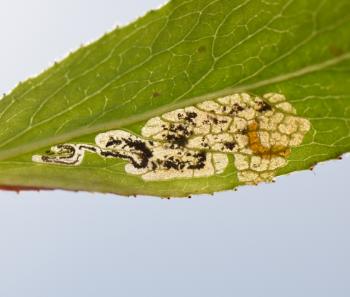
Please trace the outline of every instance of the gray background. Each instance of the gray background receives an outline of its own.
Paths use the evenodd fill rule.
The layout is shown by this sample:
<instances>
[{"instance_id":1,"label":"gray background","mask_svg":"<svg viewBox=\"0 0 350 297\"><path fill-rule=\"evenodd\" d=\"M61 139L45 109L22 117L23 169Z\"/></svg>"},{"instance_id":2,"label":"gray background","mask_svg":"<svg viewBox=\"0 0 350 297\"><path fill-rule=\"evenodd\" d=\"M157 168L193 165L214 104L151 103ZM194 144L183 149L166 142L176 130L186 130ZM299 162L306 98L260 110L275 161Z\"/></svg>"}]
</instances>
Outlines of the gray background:
<instances>
[{"instance_id":1,"label":"gray background","mask_svg":"<svg viewBox=\"0 0 350 297\"><path fill-rule=\"evenodd\" d=\"M350 216L349 174L350 157L318 166L314 172L303 172L280 178L276 184L242 188L237 192L220 193L214 196L197 197L191 200L129 199L96 194L56 192L28 193L19 194L0 192L0 297L133 296L182 296L240 296L296 297L301 296L350 296L350 243L349 238ZM102 0L30 0L0 0L0 92L7 92L20 80L37 73L81 44L96 38L116 24L125 24L149 9L157 7L164 1L158 0Z\"/></svg>"}]
</instances>

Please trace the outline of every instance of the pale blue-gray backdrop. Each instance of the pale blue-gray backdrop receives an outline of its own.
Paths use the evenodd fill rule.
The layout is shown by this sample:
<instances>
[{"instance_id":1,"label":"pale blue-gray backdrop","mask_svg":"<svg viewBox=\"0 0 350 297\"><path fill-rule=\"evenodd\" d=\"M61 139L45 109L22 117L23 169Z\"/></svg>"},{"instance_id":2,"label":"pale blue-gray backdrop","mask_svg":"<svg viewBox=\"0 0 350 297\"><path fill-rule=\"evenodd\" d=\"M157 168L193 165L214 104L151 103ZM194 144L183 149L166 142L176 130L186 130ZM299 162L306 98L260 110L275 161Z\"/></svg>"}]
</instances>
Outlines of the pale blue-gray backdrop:
<instances>
[{"instance_id":1,"label":"pale blue-gray backdrop","mask_svg":"<svg viewBox=\"0 0 350 297\"><path fill-rule=\"evenodd\" d=\"M258 296L279 297L346 297L350 296L350 196L349 183L350 157L341 161L334 161L317 167L314 172L304 172L281 178L274 184L243 188L238 191L200 197L190 200L126 199L118 196L81 193L69 193L64 191L19 194L0 192L0 297L80 297L101 296L186 297L225 296L254 297ZM37 73L82 43L93 40L117 24L125 24L149 9L158 7L163 0L73 0L0 0L0 92L7 92L20 80Z\"/></svg>"}]
</instances>

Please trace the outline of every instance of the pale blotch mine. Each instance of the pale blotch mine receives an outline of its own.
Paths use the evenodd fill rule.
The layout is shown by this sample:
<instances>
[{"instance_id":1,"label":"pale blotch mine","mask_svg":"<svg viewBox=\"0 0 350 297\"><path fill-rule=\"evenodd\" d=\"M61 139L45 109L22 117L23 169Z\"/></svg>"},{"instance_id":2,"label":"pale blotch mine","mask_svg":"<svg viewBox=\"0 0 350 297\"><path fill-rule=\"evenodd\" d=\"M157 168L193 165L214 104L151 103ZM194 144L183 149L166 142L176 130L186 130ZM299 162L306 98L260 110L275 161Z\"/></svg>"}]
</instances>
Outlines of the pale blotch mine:
<instances>
[{"instance_id":1,"label":"pale blotch mine","mask_svg":"<svg viewBox=\"0 0 350 297\"><path fill-rule=\"evenodd\" d=\"M278 169L287 165L291 149L302 144L304 137L311 127L310 122L306 119L297 116L295 108L290 104L282 94L273 93L265 94L262 98L243 93L228 96L181 109L175 110L149 120L141 130L141 137L122 130L110 131L96 135L95 145L85 144L65 144L54 146L44 155L36 155L32 158L34 162L67 165L81 165L85 152L95 153L104 158L119 158L129 161L124 170L129 174L139 176L146 181L155 181L185 178L207 177L224 173L229 164L228 154L233 155L239 182L246 184L256 184L260 182L273 180Z\"/></svg>"}]
</instances>

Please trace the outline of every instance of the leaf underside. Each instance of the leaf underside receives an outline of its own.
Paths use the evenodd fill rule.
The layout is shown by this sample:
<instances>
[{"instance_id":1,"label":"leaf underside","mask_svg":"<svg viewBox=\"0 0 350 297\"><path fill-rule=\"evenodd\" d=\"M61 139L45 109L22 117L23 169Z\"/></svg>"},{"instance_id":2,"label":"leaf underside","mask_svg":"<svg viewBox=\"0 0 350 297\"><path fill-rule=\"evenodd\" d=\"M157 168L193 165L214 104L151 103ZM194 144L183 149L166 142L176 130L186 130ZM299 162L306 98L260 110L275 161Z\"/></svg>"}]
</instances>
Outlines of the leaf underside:
<instances>
[{"instance_id":1,"label":"leaf underside","mask_svg":"<svg viewBox=\"0 0 350 297\"><path fill-rule=\"evenodd\" d=\"M282 93L296 110L298 116L307 119L312 125L300 146L292 148L287 165L277 170L277 176L312 167L318 162L336 158L350 150L350 2L346 0L333 1L327 0L277 0L269 1L247 0L173 0L158 10L152 11L128 26L116 29L92 44L81 48L37 77L28 80L20 84L0 101L0 185L7 188L18 187L77 190L114 193L125 195L184 196L232 189L243 184L238 178L232 155L224 172L208 177L159 181L147 181L124 172L126 161L122 159L104 159L95 154L88 154L78 167L34 163L32 155L42 154L51 147L60 143L79 143L94 144L96 134L118 129L138 135L149 119L176 109L225 96L243 92L259 96L268 93Z\"/></svg>"}]
</instances>

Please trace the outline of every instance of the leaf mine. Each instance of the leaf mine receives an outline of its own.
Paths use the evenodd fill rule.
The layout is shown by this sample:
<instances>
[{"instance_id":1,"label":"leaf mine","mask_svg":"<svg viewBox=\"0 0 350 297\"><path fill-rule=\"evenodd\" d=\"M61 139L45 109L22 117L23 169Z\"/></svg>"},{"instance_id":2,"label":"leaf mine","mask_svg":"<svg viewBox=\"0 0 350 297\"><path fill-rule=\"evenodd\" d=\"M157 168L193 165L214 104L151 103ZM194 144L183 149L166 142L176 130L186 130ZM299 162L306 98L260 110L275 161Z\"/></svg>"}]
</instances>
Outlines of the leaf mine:
<instances>
[{"instance_id":1,"label":"leaf mine","mask_svg":"<svg viewBox=\"0 0 350 297\"><path fill-rule=\"evenodd\" d=\"M85 152L95 153L104 158L120 158L129 162L125 167L126 173L138 176L146 181L155 181L190 178L205 177L221 174L225 171L229 164L228 154L233 154L239 182L246 184L257 184L261 182L270 181L275 177L277 169L286 166L292 148L300 145L305 135L311 128L310 122L306 119L297 116L295 108L290 104L282 94L273 93L265 94L262 98L243 93L232 95L169 112L149 120L141 130L141 137L122 130L109 131L96 135L95 144L63 144L54 146L44 155L33 155L32 160L37 163L79 166L83 161Z\"/></svg>"}]
</instances>

